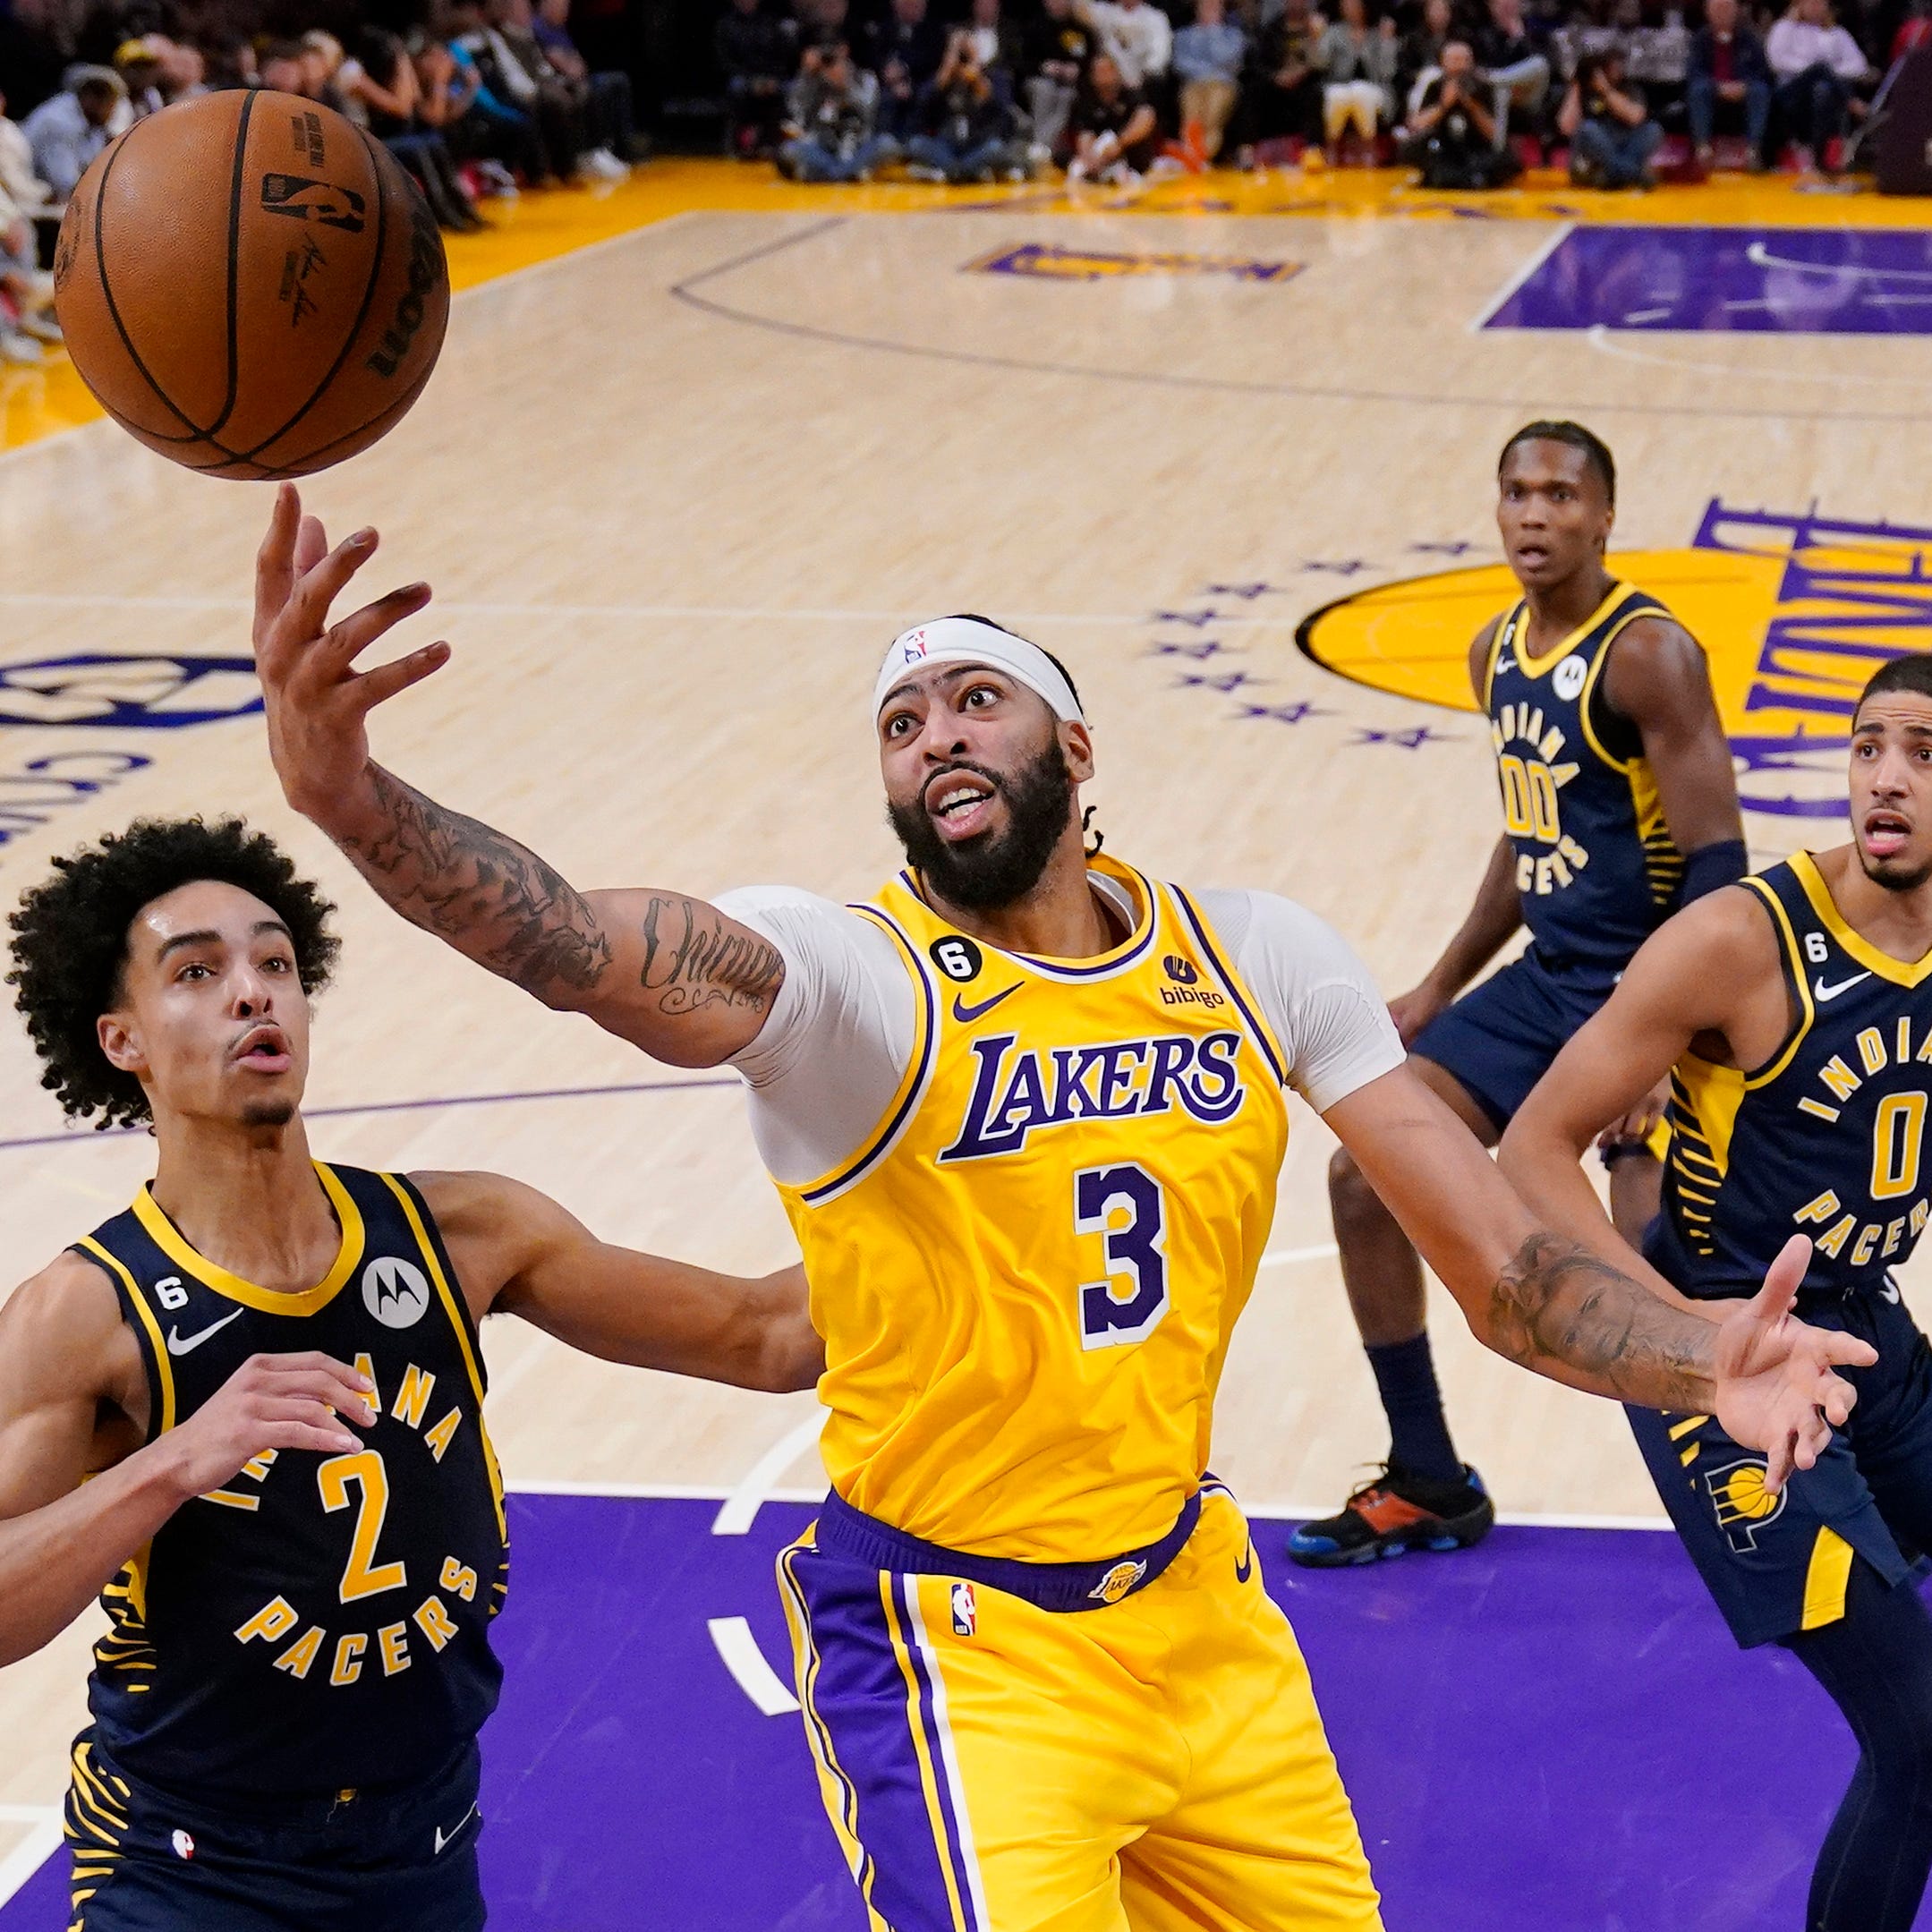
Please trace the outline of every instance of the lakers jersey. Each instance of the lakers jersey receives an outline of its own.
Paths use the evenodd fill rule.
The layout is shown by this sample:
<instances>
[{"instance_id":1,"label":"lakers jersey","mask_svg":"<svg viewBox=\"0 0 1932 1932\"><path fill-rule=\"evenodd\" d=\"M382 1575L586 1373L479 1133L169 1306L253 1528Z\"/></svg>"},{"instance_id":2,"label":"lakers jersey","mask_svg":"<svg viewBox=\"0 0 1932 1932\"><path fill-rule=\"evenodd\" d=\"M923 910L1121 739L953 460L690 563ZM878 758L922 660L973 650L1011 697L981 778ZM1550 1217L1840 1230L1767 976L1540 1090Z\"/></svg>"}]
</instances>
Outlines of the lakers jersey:
<instances>
[{"instance_id":1,"label":"lakers jersey","mask_svg":"<svg viewBox=\"0 0 1932 1932\"><path fill-rule=\"evenodd\" d=\"M1672 1076L1672 1150L1667 1162L1664 1213L1647 1247L1652 1261L1683 1292L1708 1297L1751 1293L1792 1233L1809 1235L1815 1246L1804 1288L1844 1292L1883 1287L1887 1272L1908 1259L1932 1211L1932 1175L1922 1172L1922 1152L1932 1079L1932 955L1911 964L1885 956L1845 923L1809 852L1741 882L1762 899L1773 923L1796 1022L1767 1063L1747 1072L1685 1056Z\"/></svg>"},{"instance_id":2,"label":"lakers jersey","mask_svg":"<svg viewBox=\"0 0 1932 1932\"><path fill-rule=\"evenodd\" d=\"M888 932L913 983L917 1015L914 1051L899 1090L863 1149L836 1170L780 1191L804 1255L815 1325L827 1342L825 1462L838 1495L894 1528L957 1550L1036 1562L1080 1562L1153 1542L1170 1528L1205 1469L1213 1403L1228 1340L1266 1242L1287 1128L1281 1051L1189 896L1103 857L1094 867L1122 886L1136 909L1131 934L1098 957L1067 961L1008 953L959 932L928 906L907 872L857 913Z\"/></svg>"},{"instance_id":3,"label":"lakers jersey","mask_svg":"<svg viewBox=\"0 0 1932 1932\"><path fill-rule=\"evenodd\" d=\"M89 1698L100 1747L129 1775L192 1792L295 1795L404 1782L432 1771L474 1735L495 1706L501 1674L486 1631L505 1591L506 1545L500 1480L482 1422L483 1369L475 1331L426 1204L404 1178L317 1164L342 1232L340 1254L324 1281L301 1294L262 1290L198 1255L144 1187L132 1204L75 1247L110 1276L146 1366L152 1441L193 1415L251 1355L317 1349L353 1366L374 1383L379 1418L353 1454L267 1450L226 1483L179 1510L103 1593L111 1628L97 1647Z\"/></svg>"},{"instance_id":4,"label":"lakers jersey","mask_svg":"<svg viewBox=\"0 0 1932 1932\"><path fill-rule=\"evenodd\" d=\"M1605 668L1613 642L1634 620L1670 615L1655 598L1616 583L1591 617L1555 650L1539 659L1525 659L1529 609L1522 600L1499 623L1490 648L1485 687L1508 835L1513 847L1523 917L1539 950L1555 961L1599 967L1613 978L1643 942L1678 906L1685 863L1672 841L1655 781L1636 728L1611 709L1604 691Z\"/></svg>"}]
</instances>

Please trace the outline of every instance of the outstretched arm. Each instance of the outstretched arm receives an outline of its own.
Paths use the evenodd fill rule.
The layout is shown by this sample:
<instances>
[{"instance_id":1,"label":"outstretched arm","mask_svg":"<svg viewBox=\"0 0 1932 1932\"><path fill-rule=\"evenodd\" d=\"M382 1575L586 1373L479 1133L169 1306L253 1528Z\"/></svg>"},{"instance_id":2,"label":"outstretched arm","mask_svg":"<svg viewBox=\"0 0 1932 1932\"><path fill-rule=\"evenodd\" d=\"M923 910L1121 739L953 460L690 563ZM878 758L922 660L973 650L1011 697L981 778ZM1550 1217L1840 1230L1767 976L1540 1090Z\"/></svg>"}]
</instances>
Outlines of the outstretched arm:
<instances>
[{"instance_id":1,"label":"outstretched arm","mask_svg":"<svg viewBox=\"0 0 1932 1932\"><path fill-rule=\"evenodd\" d=\"M1392 1213L1458 1302L1480 1341L1519 1366L1584 1391L1673 1412L1718 1413L1734 1437L1768 1454L1767 1486L1776 1488L1791 1467L1809 1468L1852 1406L1853 1392L1832 1367L1875 1359L1864 1343L1791 1322L1788 1312L1802 1267L1782 1262L1758 1298L1718 1326L1663 1299L1577 1241L1540 1223L1447 1106L1406 1066L1360 1086L1323 1114Z\"/></svg>"},{"instance_id":2,"label":"outstretched arm","mask_svg":"<svg viewBox=\"0 0 1932 1932\"><path fill-rule=\"evenodd\" d=\"M656 1058L678 1066L716 1066L755 1039L783 979L783 962L774 947L702 899L646 889L582 893L537 855L492 828L433 801L370 759L366 724L370 710L430 675L449 659L440 642L362 673L353 668L362 652L430 600L427 584L407 585L332 624L329 607L375 551L376 532L361 530L331 550L319 522L303 515L294 488L283 484L258 561L254 638L272 757L287 801L327 833L385 901L404 917L556 1009L582 1012Z\"/></svg>"},{"instance_id":3,"label":"outstretched arm","mask_svg":"<svg viewBox=\"0 0 1932 1932\"><path fill-rule=\"evenodd\" d=\"M176 1510L224 1482L264 1449L355 1450L361 1443L330 1410L371 1423L362 1377L320 1354L254 1358L185 1423L114 1461L117 1451L140 1440L121 1405L145 1409L138 1350L122 1323L114 1292L93 1265L66 1255L20 1288L0 1311L0 1666L30 1655L70 1623Z\"/></svg>"},{"instance_id":4,"label":"outstretched arm","mask_svg":"<svg viewBox=\"0 0 1932 1932\"><path fill-rule=\"evenodd\" d=\"M476 1316L494 1312L516 1314L570 1346L605 1359L775 1392L813 1388L824 1367L823 1346L811 1325L804 1270L797 1265L762 1278L733 1277L602 1242L555 1201L522 1183L487 1172L441 1172L414 1176L430 1204Z\"/></svg>"}]
</instances>

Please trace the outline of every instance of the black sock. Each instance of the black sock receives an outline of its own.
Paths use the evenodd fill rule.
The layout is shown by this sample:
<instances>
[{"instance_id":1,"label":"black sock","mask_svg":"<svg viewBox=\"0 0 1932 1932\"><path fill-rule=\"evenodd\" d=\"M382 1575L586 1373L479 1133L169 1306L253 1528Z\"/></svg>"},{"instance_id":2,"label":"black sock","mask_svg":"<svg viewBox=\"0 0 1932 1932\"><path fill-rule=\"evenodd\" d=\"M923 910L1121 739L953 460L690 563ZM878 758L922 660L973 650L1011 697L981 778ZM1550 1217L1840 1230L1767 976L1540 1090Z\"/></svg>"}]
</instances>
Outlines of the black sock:
<instances>
[{"instance_id":1,"label":"black sock","mask_svg":"<svg viewBox=\"0 0 1932 1932\"><path fill-rule=\"evenodd\" d=\"M1366 1349L1391 1429L1391 1460L1404 1470L1430 1481L1452 1482L1461 1479L1462 1467L1448 1432L1426 1331L1405 1342Z\"/></svg>"},{"instance_id":2,"label":"black sock","mask_svg":"<svg viewBox=\"0 0 1932 1932\"><path fill-rule=\"evenodd\" d=\"M1853 1779L1824 1843L1813 1877L1805 1923L1808 1932L1911 1932L1932 1862L1932 1621L1911 1579L1889 1587L1863 1561L1854 1561L1843 1618L1784 1641L1836 1702L1855 1732L1860 1754Z\"/></svg>"}]
</instances>

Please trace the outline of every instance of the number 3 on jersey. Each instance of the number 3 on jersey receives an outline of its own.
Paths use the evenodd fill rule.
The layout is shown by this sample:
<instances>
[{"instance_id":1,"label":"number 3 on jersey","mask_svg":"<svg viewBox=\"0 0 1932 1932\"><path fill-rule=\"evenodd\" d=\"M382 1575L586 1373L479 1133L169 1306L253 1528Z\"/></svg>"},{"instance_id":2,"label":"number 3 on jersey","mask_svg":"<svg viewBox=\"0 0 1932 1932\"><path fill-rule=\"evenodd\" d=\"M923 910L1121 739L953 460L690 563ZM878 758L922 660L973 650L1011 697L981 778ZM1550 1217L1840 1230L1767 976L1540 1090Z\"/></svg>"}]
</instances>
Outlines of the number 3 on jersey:
<instances>
[{"instance_id":1,"label":"number 3 on jersey","mask_svg":"<svg viewBox=\"0 0 1932 1932\"><path fill-rule=\"evenodd\" d=\"M1119 1163L1078 1171L1075 1176L1074 1226L1077 1234L1100 1234L1108 1279L1081 1285L1077 1291L1082 1346L1089 1350L1145 1340L1163 1317L1170 1305L1165 1245L1164 1197L1159 1182L1136 1163Z\"/></svg>"}]
</instances>

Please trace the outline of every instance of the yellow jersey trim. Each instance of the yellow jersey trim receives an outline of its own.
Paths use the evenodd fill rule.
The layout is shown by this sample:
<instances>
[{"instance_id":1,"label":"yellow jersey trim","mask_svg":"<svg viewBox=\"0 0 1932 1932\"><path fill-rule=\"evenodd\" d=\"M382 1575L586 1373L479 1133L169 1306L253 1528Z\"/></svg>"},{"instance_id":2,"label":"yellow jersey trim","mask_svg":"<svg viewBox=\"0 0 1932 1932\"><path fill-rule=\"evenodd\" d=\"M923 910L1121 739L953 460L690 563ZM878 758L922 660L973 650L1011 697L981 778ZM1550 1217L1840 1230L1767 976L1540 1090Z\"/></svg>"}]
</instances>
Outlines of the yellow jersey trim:
<instances>
[{"instance_id":1,"label":"yellow jersey trim","mask_svg":"<svg viewBox=\"0 0 1932 1932\"><path fill-rule=\"evenodd\" d=\"M1774 889L1754 874L1740 882L1754 891L1769 909L1788 968L1788 976L1795 985L1800 1009L1800 1018L1770 1061L1744 1076L1745 1087L1753 1089L1765 1085L1783 1072L1815 1020L1815 1008L1802 956L1787 915Z\"/></svg>"},{"instance_id":2,"label":"yellow jersey trim","mask_svg":"<svg viewBox=\"0 0 1932 1932\"><path fill-rule=\"evenodd\" d=\"M1223 955L1217 938L1202 913L1182 889L1170 884L1168 888L1194 937L1236 1008L1280 1089L1285 1089L1289 1083L1288 1057L1266 1024L1248 992Z\"/></svg>"},{"instance_id":3,"label":"yellow jersey trim","mask_svg":"<svg viewBox=\"0 0 1932 1932\"><path fill-rule=\"evenodd\" d=\"M876 1127L853 1157L797 1190L800 1200L808 1205L818 1206L852 1187L892 1151L917 1113L937 1061L939 1033L938 993L912 940L894 918L881 908L855 904L849 910L880 926L895 940L915 987L915 998L914 1047L899 1085Z\"/></svg>"},{"instance_id":4,"label":"yellow jersey trim","mask_svg":"<svg viewBox=\"0 0 1932 1932\"><path fill-rule=\"evenodd\" d=\"M1605 620L1620 599L1628 594L1629 586L1613 577L1609 592L1590 616L1549 653L1533 660L1527 656L1519 641L1517 646L1517 666L1523 675L1534 681L1542 678L1576 650ZM1512 634L1527 639L1528 608L1527 598L1519 606L1518 622Z\"/></svg>"},{"instance_id":5,"label":"yellow jersey trim","mask_svg":"<svg viewBox=\"0 0 1932 1932\"><path fill-rule=\"evenodd\" d=\"M151 1185L145 1184L134 1198L132 1208L143 1229L168 1257L209 1289L258 1311L295 1317L312 1315L328 1304L348 1280L362 1256L366 1235L361 1214L345 1188L326 1164L318 1161L312 1164L338 1221L342 1235L336 1261L321 1281L307 1290L287 1293L263 1289L226 1270L198 1252L172 1222L152 1196Z\"/></svg>"},{"instance_id":6,"label":"yellow jersey trim","mask_svg":"<svg viewBox=\"0 0 1932 1932\"><path fill-rule=\"evenodd\" d=\"M176 1399L169 1356L157 1320L127 1267L90 1236L83 1237L77 1245L111 1271L125 1287L129 1299L149 1339L151 1358L157 1365L157 1378L160 1391L160 1411L157 1426L150 1431L150 1441L175 1426Z\"/></svg>"},{"instance_id":7,"label":"yellow jersey trim","mask_svg":"<svg viewBox=\"0 0 1932 1932\"><path fill-rule=\"evenodd\" d=\"M1801 850L1792 854L1788 863L1818 917L1843 951L1867 968L1895 984L1910 988L1918 986L1932 975L1932 951L1915 961L1902 961L1878 949L1844 921L1810 851Z\"/></svg>"},{"instance_id":8,"label":"yellow jersey trim","mask_svg":"<svg viewBox=\"0 0 1932 1932\"><path fill-rule=\"evenodd\" d=\"M1506 643L1513 634L1517 622L1527 607L1527 600L1519 600L1495 619L1489 643L1485 651L1482 697L1484 711L1488 712L1492 708L1494 678L1502 650Z\"/></svg>"},{"instance_id":9,"label":"yellow jersey trim","mask_svg":"<svg viewBox=\"0 0 1932 1932\"><path fill-rule=\"evenodd\" d=\"M1807 1569L1800 1629L1808 1631L1843 1619L1854 1553L1852 1546L1828 1526L1820 1526Z\"/></svg>"},{"instance_id":10,"label":"yellow jersey trim","mask_svg":"<svg viewBox=\"0 0 1932 1932\"><path fill-rule=\"evenodd\" d=\"M1128 935L1115 946L1088 958L1072 958L1030 955L1000 948L975 935L968 935L989 952L1009 958L1049 979L1076 984L1112 976L1139 959L1153 945L1158 924L1158 898L1151 881L1136 868L1097 853L1088 860L1088 868L1123 885L1136 903L1136 920ZM935 916L944 918L933 907L916 872L908 869L898 875L900 882Z\"/></svg>"},{"instance_id":11,"label":"yellow jersey trim","mask_svg":"<svg viewBox=\"0 0 1932 1932\"><path fill-rule=\"evenodd\" d=\"M395 1196L415 1238L456 1340L476 1400L478 1428L491 1487L493 1502L501 1537L507 1542L503 1482L498 1460L484 1419L485 1383L464 1313L458 1306L456 1296L442 1268L438 1253L410 1193L391 1173L380 1172L379 1178Z\"/></svg>"},{"instance_id":12,"label":"yellow jersey trim","mask_svg":"<svg viewBox=\"0 0 1932 1932\"><path fill-rule=\"evenodd\" d=\"M1591 702L1608 660L1611 644L1633 623L1643 618L1660 615L1660 606L1621 583L1590 621L1592 626L1604 620L1607 612L1619 598L1642 597L1641 607L1626 611L1607 631L1587 673L1578 700L1579 719L1585 737L1596 755L1608 766L1630 778L1634 767L1647 762L1641 753L1630 758L1619 758L1609 753L1596 734L1592 722ZM1632 781L1633 808L1638 820L1640 836L1644 815L1643 804Z\"/></svg>"}]
</instances>

